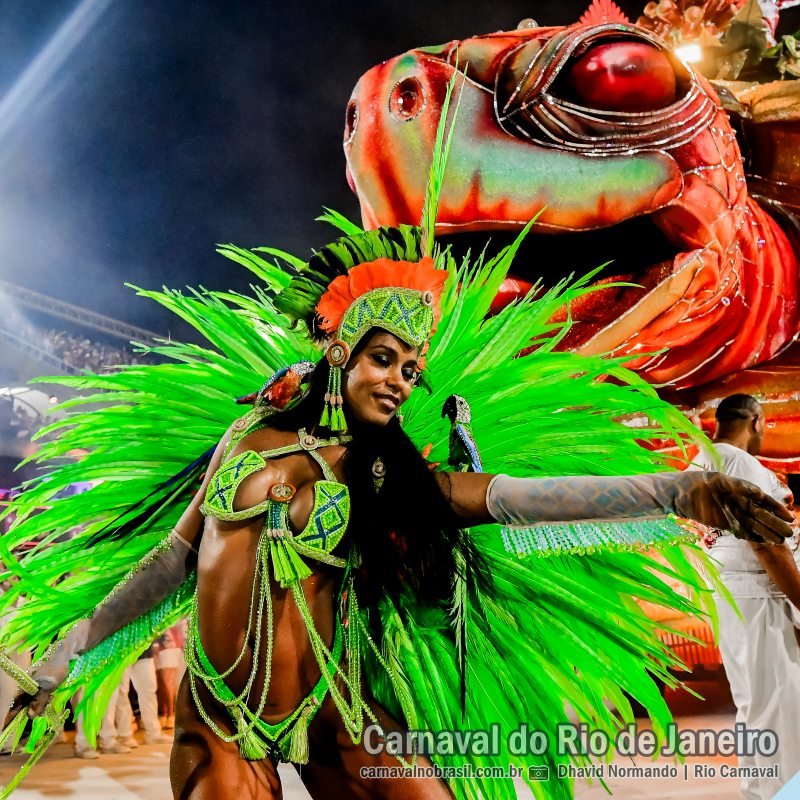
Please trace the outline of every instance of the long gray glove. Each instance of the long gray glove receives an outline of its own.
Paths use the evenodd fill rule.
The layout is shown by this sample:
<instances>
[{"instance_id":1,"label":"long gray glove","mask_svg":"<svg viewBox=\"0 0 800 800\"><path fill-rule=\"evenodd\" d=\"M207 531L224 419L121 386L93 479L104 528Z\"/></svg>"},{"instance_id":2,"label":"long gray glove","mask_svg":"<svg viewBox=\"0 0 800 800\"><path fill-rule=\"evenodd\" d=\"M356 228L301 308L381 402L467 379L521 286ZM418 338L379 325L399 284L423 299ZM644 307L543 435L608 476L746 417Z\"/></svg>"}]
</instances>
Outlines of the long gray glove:
<instances>
[{"instance_id":1,"label":"long gray glove","mask_svg":"<svg viewBox=\"0 0 800 800\"><path fill-rule=\"evenodd\" d=\"M793 516L786 508L749 482L714 472L687 471L622 477L586 476L533 479L495 475L487 489L486 505L491 515L501 524L531 526L538 523L555 522L653 518L674 514L714 527L731 531L738 538L775 545L791 535Z\"/></svg>"},{"instance_id":2,"label":"long gray glove","mask_svg":"<svg viewBox=\"0 0 800 800\"><path fill-rule=\"evenodd\" d=\"M40 691L29 701L30 716L36 716L44 710L52 693L68 676L71 662L75 657L91 649L114 633L164 600L188 578L195 565L194 548L174 530L167 538L146 556L136 570L123 580L96 609L90 617L79 622L32 671L31 675L40 687Z\"/></svg>"}]
</instances>

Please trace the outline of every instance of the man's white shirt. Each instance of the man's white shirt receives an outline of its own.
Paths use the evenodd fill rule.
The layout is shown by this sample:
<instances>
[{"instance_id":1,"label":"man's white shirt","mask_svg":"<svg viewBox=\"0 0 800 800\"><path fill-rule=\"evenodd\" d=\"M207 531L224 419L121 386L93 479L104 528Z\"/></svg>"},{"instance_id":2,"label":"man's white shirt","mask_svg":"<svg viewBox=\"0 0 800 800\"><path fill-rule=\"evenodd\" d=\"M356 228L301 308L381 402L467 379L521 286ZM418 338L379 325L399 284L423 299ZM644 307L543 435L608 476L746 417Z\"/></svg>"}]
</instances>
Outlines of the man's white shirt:
<instances>
[{"instance_id":1,"label":"man's white shirt","mask_svg":"<svg viewBox=\"0 0 800 800\"><path fill-rule=\"evenodd\" d=\"M711 554L718 563L727 587L735 597L755 597L781 594L768 577L748 542L737 539L732 534L725 534L717 539L711 550ZM725 443L716 443L715 446L722 462L720 471L728 475L749 481L779 502L786 502L791 496L790 490L780 482L774 473L765 467L753 456L736 446ZM695 468L716 471L717 467L709 454L701 452L691 465ZM797 536L787 542L797 558Z\"/></svg>"}]
</instances>

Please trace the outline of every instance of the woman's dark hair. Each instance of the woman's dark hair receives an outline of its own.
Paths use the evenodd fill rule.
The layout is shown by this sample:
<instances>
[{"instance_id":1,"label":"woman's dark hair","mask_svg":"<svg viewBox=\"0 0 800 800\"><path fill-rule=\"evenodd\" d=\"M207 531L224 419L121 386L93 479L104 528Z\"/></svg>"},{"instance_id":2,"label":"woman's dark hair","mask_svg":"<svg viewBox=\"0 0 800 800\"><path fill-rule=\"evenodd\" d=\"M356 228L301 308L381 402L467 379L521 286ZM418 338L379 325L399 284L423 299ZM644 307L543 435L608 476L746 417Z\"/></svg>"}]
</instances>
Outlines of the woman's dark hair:
<instances>
[{"instance_id":1,"label":"woman's dark hair","mask_svg":"<svg viewBox=\"0 0 800 800\"><path fill-rule=\"evenodd\" d=\"M451 599L454 578L459 573L477 581L484 588L488 583L488 569L451 509L439 482L395 417L385 426L367 425L357 420L344 408L352 441L346 446L345 475L351 498L350 533L362 559L357 578L360 602L364 605L373 605L384 591L396 601L405 585L412 589L418 601L424 604L435 604ZM328 435L327 428L319 428L330 368L324 357L313 371L306 396L293 408L272 418L270 424L282 430L296 430L303 428L318 435ZM385 477L379 492L374 487L373 465L379 457L385 466ZM374 329L363 336L351 357L356 356L374 334Z\"/></svg>"}]
</instances>

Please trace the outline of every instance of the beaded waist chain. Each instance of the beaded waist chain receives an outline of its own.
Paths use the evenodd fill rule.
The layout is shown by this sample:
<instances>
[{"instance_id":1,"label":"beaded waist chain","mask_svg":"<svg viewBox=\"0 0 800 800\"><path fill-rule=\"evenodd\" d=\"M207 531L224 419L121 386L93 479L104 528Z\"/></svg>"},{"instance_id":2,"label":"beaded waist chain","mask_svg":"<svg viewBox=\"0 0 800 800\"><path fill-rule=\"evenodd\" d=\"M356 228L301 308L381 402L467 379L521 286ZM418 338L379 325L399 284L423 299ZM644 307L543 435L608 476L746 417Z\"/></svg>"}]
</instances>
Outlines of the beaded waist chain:
<instances>
[{"instance_id":1,"label":"beaded waist chain","mask_svg":"<svg viewBox=\"0 0 800 800\"><path fill-rule=\"evenodd\" d=\"M273 724L268 723L253 713L242 699L236 697L209 661L195 629L191 644L195 649L198 661L205 673L202 680L213 696L223 703L242 736L237 740L243 757L249 760L260 760L268 756L275 764L281 761L308 763L308 728L321 705L328 691L328 680L324 674L292 714L280 722ZM332 680L344 649L341 621L337 619L331 657L325 667ZM208 724L207 713L195 696L196 706ZM192 682L193 692L196 696L196 688Z\"/></svg>"}]
</instances>

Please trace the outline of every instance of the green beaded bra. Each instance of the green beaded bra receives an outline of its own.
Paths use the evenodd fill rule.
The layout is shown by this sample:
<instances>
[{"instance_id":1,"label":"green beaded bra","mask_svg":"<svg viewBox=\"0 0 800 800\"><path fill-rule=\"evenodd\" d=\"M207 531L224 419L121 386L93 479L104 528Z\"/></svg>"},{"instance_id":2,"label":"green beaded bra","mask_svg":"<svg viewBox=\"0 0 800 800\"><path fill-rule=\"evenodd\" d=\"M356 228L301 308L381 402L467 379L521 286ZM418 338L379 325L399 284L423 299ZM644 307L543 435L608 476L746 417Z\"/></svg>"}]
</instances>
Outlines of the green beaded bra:
<instances>
[{"instance_id":1,"label":"green beaded bra","mask_svg":"<svg viewBox=\"0 0 800 800\"><path fill-rule=\"evenodd\" d=\"M271 544L275 577L283 586L311 574L300 555L338 567L346 567L346 560L332 555L346 531L350 515L350 498L347 486L338 481L326 460L316 451L322 447L346 443L351 437L342 436L322 440L300 429L297 443L261 452L248 450L224 461L209 484L201 510L203 514L225 521L237 521L265 515L265 533ZM295 487L287 483L276 483L270 488L267 499L253 506L238 510L234 510L234 498L239 487L247 477L265 468L269 459L304 451L321 467L324 478L314 483L314 505L307 524L301 532L294 534L289 524L289 505L295 493Z\"/></svg>"}]
</instances>

